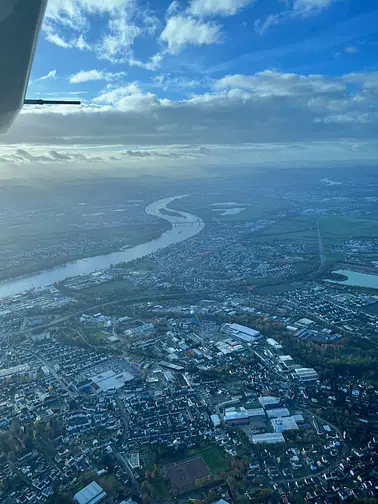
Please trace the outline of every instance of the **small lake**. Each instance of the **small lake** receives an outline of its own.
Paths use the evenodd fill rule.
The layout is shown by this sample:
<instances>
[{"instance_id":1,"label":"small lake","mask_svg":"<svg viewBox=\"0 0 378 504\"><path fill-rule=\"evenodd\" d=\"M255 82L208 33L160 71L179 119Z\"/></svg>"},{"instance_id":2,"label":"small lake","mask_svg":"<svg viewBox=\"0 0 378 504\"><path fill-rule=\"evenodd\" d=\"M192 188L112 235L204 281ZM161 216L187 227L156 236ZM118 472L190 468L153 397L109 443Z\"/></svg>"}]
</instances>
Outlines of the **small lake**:
<instances>
[{"instance_id":1,"label":"small lake","mask_svg":"<svg viewBox=\"0 0 378 504\"><path fill-rule=\"evenodd\" d=\"M232 215L238 214L242 212L247 209L245 208L238 207L236 208L228 208L224 209L225 208L219 208L211 209L215 212L219 212L219 216Z\"/></svg>"},{"instance_id":2,"label":"small lake","mask_svg":"<svg viewBox=\"0 0 378 504\"><path fill-rule=\"evenodd\" d=\"M330 280L326 280L327 282L336 283L342 285L357 286L378 289L378 275L369 274L357 272L349 270L337 270L332 272L335 273L340 274L348 277L347 280L342 281Z\"/></svg>"}]
</instances>

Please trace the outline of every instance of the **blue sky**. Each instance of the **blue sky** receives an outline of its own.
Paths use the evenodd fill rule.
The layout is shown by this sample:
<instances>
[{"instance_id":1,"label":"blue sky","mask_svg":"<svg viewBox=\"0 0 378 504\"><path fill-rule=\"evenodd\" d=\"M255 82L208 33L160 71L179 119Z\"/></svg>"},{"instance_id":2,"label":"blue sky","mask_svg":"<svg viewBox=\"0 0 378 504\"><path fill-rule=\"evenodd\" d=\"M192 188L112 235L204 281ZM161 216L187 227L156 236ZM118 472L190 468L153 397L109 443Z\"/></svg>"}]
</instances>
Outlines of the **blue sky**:
<instances>
[{"instance_id":1,"label":"blue sky","mask_svg":"<svg viewBox=\"0 0 378 504\"><path fill-rule=\"evenodd\" d=\"M1 162L89 162L95 158L111 163L198 163L269 163L282 161L284 150L287 163L301 163L311 159L335 161L370 161L377 156L378 130L378 6L376 0L193 0L168 2L161 0L49 0L47 11L33 67L27 97L81 98L81 107L29 108L23 112L10 132L1 139L0 158Z\"/></svg>"}]
</instances>

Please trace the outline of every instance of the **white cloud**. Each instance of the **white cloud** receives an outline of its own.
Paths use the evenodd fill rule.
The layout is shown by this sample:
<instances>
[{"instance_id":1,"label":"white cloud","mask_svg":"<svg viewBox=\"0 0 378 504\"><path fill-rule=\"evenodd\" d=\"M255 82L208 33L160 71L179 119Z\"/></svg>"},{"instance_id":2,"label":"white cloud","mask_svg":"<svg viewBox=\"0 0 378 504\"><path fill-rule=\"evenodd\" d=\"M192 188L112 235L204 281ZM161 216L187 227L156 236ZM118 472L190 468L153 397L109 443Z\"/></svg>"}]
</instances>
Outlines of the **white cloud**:
<instances>
[{"instance_id":1,"label":"white cloud","mask_svg":"<svg viewBox=\"0 0 378 504\"><path fill-rule=\"evenodd\" d=\"M191 17L187 17L179 15L168 18L166 26L160 36L161 40L167 43L168 46L167 51L172 54L177 54L188 45L208 45L220 42L221 38L220 29L221 29L221 25L211 22L202 22Z\"/></svg>"},{"instance_id":2,"label":"white cloud","mask_svg":"<svg viewBox=\"0 0 378 504\"><path fill-rule=\"evenodd\" d=\"M253 2L255 0L192 0L189 8L189 12L196 16L212 16L216 15L225 16L235 15L237 13L244 7Z\"/></svg>"},{"instance_id":3,"label":"white cloud","mask_svg":"<svg viewBox=\"0 0 378 504\"><path fill-rule=\"evenodd\" d=\"M159 20L146 8L141 8L136 0L49 0L44 25L47 40L54 44L66 49L75 48L94 52L98 58L107 60L116 63L124 63L133 58L131 48L137 38L146 34L151 35L155 33L159 26ZM91 28L91 23L101 20L102 27L101 34Z\"/></svg>"},{"instance_id":4,"label":"white cloud","mask_svg":"<svg viewBox=\"0 0 378 504\"><path fill-rule=\"evenodd\" d=\"M150 58L149 59L148 61L144 62L141 61L136 59L132 56L131 55L127 63L131 66L133 66L146 69L146 70L155 71L160 65L163 60L164 56L164 52L158 52Z\"/></svg>"},{"instance_id":5,"label":"white cloud","mask_svg":"<svg viewBox=\"0 0 378 504\"><path fill-rule=\"evenodd\" d=\"M149 112L153 109L159 107L160 103L161 103L157 96L151 93L143 94L136 84L131 84L124 87L120 87L107 92L101 93L98 97L94 98L93 102L99 104L109 104L124 112L131 112L133 111L138 112L143 111L143 113Z\"/></svg>"},{"instance_id":6,"label":"white cloud","mask_svg":"<svg viewBox=\"0 0 378 504\"><path fill-rule=\"evenodd\" d=\"M180 5L178 1L176 0L175 0L171 2L171 3L168 7L167 12L167 16L169 17L171 16L180 9Z\"/></svg>"},{"instance_id":7,"label":"white cloud","mask_svg":"<svg viewBox=\"0 0 378 504\"><path fill-rule=\"evenodd\" d=\"M130 0L109 0L105 1L101 0L49 0L46 13L46 18L47 22L51 21L65 26L67 28L78 30L85 29L88 25L87 15L93 15L100 14L100 15L112 13L122 8L127 7L131 4Z\"/></svg>"},{"instance_id":8,"label":"white cloud","mask_svg":"<svg viewBox=\"0 0 378 504\"><path fill-rule=\"evenodd\" d=\"M307 17L317 15L321 13L321 12L340 0L294 0L293 9L294 14L303 17Z\"/></svg>"},{"instance_id":9,"label":"white cloud","mask_svg":"<svg viewBox=\"0 0 378 504\"><path fill-rule=\"evenodd\" d=\"M92 69L86 71L82 70L68 78L70 83L81 83L90 81L103 80L107 82L111 82L115 80L124 78L127 74L124 72L118 72L114 73L101 70Z\"/></svg>"},{"instance_id":10,"label":"white cloud","mask_svg":"<svg viewBox=\"0 0 378 504\"><path fill-rule=\"evenodd\" d=\"M47 31L46 39L50 42L57 46L65 49L72 48L72 45L61 37L60 35L56 33L51 30Z\"/></svg>"},{"instance_id":11,"label":"white cloud","mask_svg":"<svg viewBox=\"0 0 378 504\"><path fill-rule=\"evenodd\" d=\"M74 43L75 47L80 50L90 50L90 46L85 40L82 34L80 34L80 35L76 40Z\"/></svg>"},{"instance_id":12,"label":"white cloud","mask_svg":"<svg viewBox=\"0 0 378 504\"><path fill-rule=\"evenodd\" d=\"M240 74L225 76L214 83L214 89L233 89L238 88L248 90L252 93L261 96L295 96L312 95L313 93L322 94L343 93L347 90L345 84L336 80L332 80L324 76L318 75L300 75L292 73L282 73L270 70L266 70L251 76L241 75Z\"/></svg>"},{"instance_id":13,"label":"white cloud","mask_svg":"<svg viewBox=\"0 0 378 504\"><path fill-rule=\"evenodd\" d=\"M309 18L320 14L334 4L344 0L294 0L292 9L285 10L278 13L270 15L263 21L259 19L255 21L255 31L262 35L271 27L292 20Z\"/></svg>"},{"instance_id":14,"label":"white cloud","mask_svg":"<svg viewBox=\"0 0 378 504\"><path fill-rule=\"evenodd\" d=\"M97 53L100 58L115 62L121 62L123 58L122 51L129 50L136 40L142 33L142 28L131 22L127 12L125 11L120 11L117 16L109 20L109 31L103 38L97 48Z\"/></svg>"},{"instance_id":15,"label":"white cloud","mask_svg":"<svg viewBox=\"0 0 378 504\"><path fill-rule=\"evenodd\" d=\"M55 68L54 70L49 71L47 74L39 78L38 80L42 81L45 80L56 80L56 76L57 72Z\"/></svg>"},{"instance_id":16,"label":"white cloud","mask_svg":"<svg viewBox=\"0 0 378 504\"><path fill-rule=\"evenodd\" d=\"M372 106L378 94L378 72L356 73L338 76L287 74L267 70L253 75L229 75L215 81L211 91L180 100L167 99L159 95L159 89L155 85L155 93L143 91L137 83L106 90L90 102L75 107L29 107L23 110L10 131L0 138L0 144L17 145L26 144L49 145L57 151L75 145L101 146L122 145L134 150L136 145L143 146L177 144L196 145L197 154L205 158L204 151L198 151L199 145L239 145L243 143L280 144L324 142L369 143L378 141L378 115Z\"/></svg>"},{"instance_id":17,"label":"white cloud","mask_svg":"<svg viewBox=\"0 0 378 504\"><path fill-rule=\"evenodd\" d=\"M350 54L357 54L359 51L358 47L354 46L348 46L344 48L345 53Z\"/></svg>"},{"instance_id":18,"label":"white cloud","mask_svg":"<svg viewBox=\"0 0 378 504\"><path fill-rule=\"evenodd\" d=\"M35 165L36 163L47 165L57 164L62 165L72 164L76 167L78 163L87 163L100 162L110 164L118 163L123 167L125 161L136 162L144 160L150 165L157 162L162 161L166 162L170 160L192 160L200 157L201 152L196 149L177 150L169 148L158 148L119 150L105 150L107 151L82 149L83 150L63 150L40 148L36 148L32 146L26 146L21 149L12 148L0 149L0 166L9 165Z\"/></svg>"},{"instance_id":19,"label":"white cloud","mask_svg":"<svg viewBox=\"0 0 378 504\"><path fill-rule=\"evenodd\" d=\"M162 89L166 91L171 90L184 90L188 91L190 90L208 87L210 83L209 79L203 78L195 79L191 79L184 77L176 76L172 76L169 74L158 74L153 79L154 86Z\"/></svg>"}]
</instances>

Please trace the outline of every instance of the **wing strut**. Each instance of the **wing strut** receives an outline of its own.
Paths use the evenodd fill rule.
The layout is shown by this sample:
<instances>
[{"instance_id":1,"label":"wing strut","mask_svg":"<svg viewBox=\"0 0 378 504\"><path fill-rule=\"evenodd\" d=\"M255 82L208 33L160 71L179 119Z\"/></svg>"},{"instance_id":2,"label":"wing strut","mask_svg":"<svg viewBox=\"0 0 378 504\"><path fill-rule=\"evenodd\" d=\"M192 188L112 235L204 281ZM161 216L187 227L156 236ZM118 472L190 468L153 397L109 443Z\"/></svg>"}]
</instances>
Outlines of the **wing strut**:
<instances>
[{"instance_id":1,"label":"wing strut","mask_svg":"<svg viewBox=\"0 0 378 504\"><path fill-rule=\"evenodd\" d=\"M53 100L33 99L25 99L24 101L24 105L80 105L81 103L80 101L62 100Z\"/></svg>"}]
</instances>

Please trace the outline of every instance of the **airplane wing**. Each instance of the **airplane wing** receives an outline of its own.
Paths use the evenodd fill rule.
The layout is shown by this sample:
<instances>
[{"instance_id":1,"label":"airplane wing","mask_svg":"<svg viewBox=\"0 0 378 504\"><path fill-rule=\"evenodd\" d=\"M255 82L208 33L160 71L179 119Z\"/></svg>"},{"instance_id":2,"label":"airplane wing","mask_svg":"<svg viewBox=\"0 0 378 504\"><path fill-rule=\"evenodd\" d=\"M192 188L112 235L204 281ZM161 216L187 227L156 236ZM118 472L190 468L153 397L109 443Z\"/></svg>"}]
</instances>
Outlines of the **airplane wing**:
<instances>
[{"instance_id":1,"label":"airplane wing","mask_svg":"<svg viewBox=\"0 0 378 504\"><path fill-rule=\"evenodd\" d=\"M6 132L10 127L23 106L36 46L48 0L0 0L0 133Z\"/></svg>"}]
</instances>

